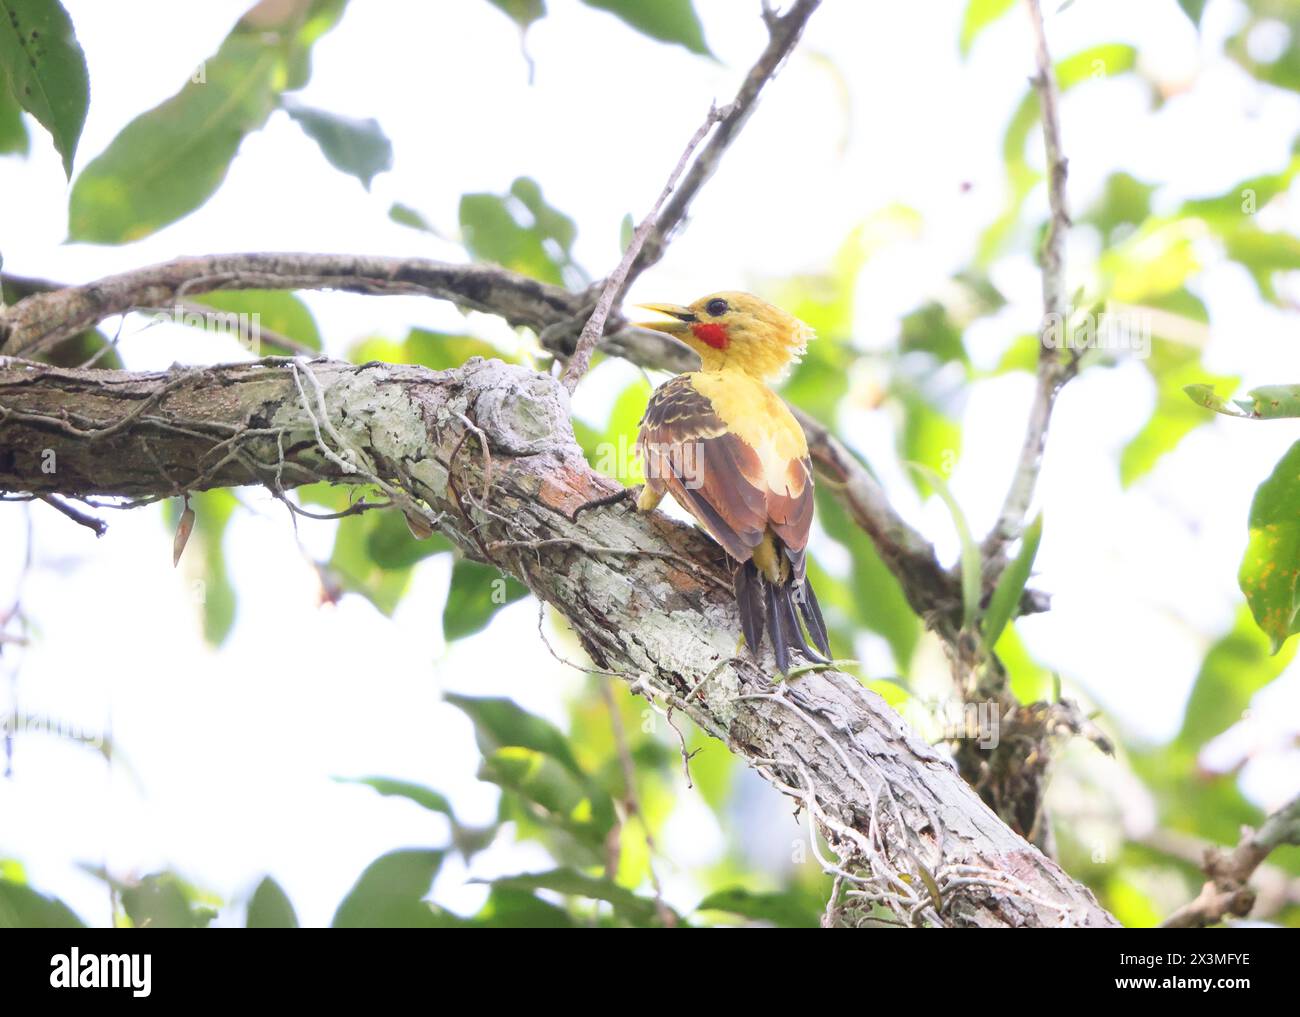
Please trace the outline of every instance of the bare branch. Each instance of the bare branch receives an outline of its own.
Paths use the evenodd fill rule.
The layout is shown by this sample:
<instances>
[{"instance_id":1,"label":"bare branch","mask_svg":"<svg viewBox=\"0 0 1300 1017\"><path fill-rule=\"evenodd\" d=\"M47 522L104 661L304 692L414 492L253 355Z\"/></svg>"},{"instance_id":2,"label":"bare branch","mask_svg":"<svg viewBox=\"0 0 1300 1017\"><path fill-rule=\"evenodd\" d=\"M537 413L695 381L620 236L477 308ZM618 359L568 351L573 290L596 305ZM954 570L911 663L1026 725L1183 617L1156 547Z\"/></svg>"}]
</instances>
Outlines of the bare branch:
<instances>
[{"instance_id":1,"label":"bare branch","mask_svg":"<svg viewBox=\"0 0 1300 1017\"><path fill-rule=\"evenodd\" d=\"M603 334L607 319L614 303L620 301L630 281L629 275L634 262L655 225L661 208L672 193L691 156L710 130L728 111L711 107L705 120L689 141L655 204L637 228L618 266L604 282L598 300L579 337L574 352L561 377L562 382L571 393L589 368L591 357Z\"/></svg>"},{"instance_id":2,"label":"bare branch","mask_svg":"<svg viewBox=\"0 0 1300 1017\"><path fill-rule=\"evenodd\" d=\"M763 89L774 76L798 43L808 21L822 0L795 0L788 12L778 16L765 8L764 20L769 30L769 41L763 52L748 73L735 98L719 121L712 137L692 166L681 186L668 204L642 249L632 272L633 278L660 260L676 228L684 221L697 194L717 169L724 155L751 115Z\"/></svg>"},{"instance_id":3,"label":"bare branch","mask_svg":"<svg viewBox=\"0 0 1300 1017\"><path fill-rule=\"evenodd\" d=\"M97 537L102 537L107 530L107 523L100 519L82 511L76 507L53 495L48 495L41 496L41 500L73 521L92 530Z\"/></svg>"},{"instance_id":4,"label":"bare branch","mask_svg":"<svg viewBox=\"0 0 1300 1017\"><path fill-rule=\"evenodd\" d=\"M1216 848L1206 850L1202 869L1208 878L1197 898L1172 914L1161 926L1168 928L1198 928L1217 923L1230 916L1247 917L1255 906L1256 892L1248 883L1256 870L1274 849L1285 844L1300 845L1300 795L1268 817L1258 832L1246 828L1236 848L1226 853Z\"/></svg>"},{"instance_id":5,"label":"bare branch","mask_svg":"<svg viewBox=\"0 0 1300 1017\"><path fill-rule=\"evenodd\" d=\"M0 354L33 356L113 315L146 308L170 307L198 294L222 290L269 289L333 289L372 295L424 295L452 301L460 307L499 315L512 324L540 328L572 317L578 298L565 290L492 265L459 265L423 259L331 254L285 253L247 253L183 258L115 275L85 285L34 293L0 312Z\"/></svg>"},{"instance_id":6,"label":"bare branch","mask_svg":"<svg viewBox=\"0 0 1300 1017\"><path fill-rule=\"evenodd\" d=\"M997 570L1007 545L1021 536L1041 467L1051 416L1059 390L1077 368L1077 357L1062 361L1055 337L1063 332L1068 315L1066 292L1065 239L1071 222L1066 203L1067 162L1061 146L1059 115L1059 92L1048 47L1039 0L1026 0L1035 42L1036 73L1032 81L1039 94L1045 148L1050 215L1041 253L1043 309L1036 390L1017 467L997 520L983 544L984 557Z\"/></svg>"}]
</instances>

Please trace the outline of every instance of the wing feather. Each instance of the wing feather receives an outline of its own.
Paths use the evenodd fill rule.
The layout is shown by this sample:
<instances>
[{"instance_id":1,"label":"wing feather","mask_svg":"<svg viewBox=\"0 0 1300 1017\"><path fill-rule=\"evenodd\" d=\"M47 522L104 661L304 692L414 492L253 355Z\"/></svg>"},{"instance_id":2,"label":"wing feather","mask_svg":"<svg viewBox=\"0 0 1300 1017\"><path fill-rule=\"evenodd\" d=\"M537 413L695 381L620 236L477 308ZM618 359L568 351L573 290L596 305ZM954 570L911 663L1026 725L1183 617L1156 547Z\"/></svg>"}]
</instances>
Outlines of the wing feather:
<instances>
[{"instance_id":1,"label":"wing feather","mask_svg":"<svg viewBox=\"0 0 1300 1017\"><path fill-rule=\"evenodd\" d=\"M638 435L638 450L644 463L647 483L657 493L670 492L737 561L748 561L769 528L781 539L800 579L813 509L811 465L806 457L789 459L775 485L772 468L754 448L731 431L716 410L712 401L693 386L690 375L679 375L663 385L652 394Z\"/></svg>"}]
</instances>

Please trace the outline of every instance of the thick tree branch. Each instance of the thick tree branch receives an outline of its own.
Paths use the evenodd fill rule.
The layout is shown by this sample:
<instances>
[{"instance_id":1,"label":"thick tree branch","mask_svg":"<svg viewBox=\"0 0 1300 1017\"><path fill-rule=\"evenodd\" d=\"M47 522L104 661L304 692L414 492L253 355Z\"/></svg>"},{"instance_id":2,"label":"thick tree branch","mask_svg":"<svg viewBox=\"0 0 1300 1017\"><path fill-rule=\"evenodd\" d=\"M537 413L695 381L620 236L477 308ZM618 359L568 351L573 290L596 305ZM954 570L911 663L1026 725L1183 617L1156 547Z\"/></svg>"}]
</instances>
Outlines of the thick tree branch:
<instances>
[{"instance_id":1,"label":"thick tree branch","mask_svg":"<svg viewBox=\"0 0 1300 1017\"><path fill-rule=\"evenodd\" d=\"M198 370L144 373L69 370L9 361L0 366L0 489L77 497L117 495L146 501L213 486L262 483L274 490L319 479L379 485L396 501L417 504L463 552L516 575L569 620L599 669L616 672L664 711L685 713L802 805L834 855L822 863L838 875L844 896L835 909L842 920L864 920L884 907L902 921L954 925L1043 926L1115 924L1086 890L1005 826L942 758L907 729L895 713L851 676L832 670L804 674L788 684L776 684L769 652L759 664L735 656L738 627L725 560L708 537L659 515L643 516L626 505L571 516L575 507L614 490L616 484L590 470L573 438L562 388L550 376L476 358L456 370L436 373L410 366L278 359Z\"/></svg>"},{"instance_id":2,"label":"thick tree branch","mask_svg":"<svg viewBox=\"0 0 1300 1017\"><path fill-rule=\"evenodd\" d=\"M1208 878L1197 898L1171 915L1162 925L1168 928L1198 928L1217 923L1229 916L1246 918L1255 906L1257 892L1248 884L1252 876L1272 851L1283 845L1300 845L1300 796L1269 816L1258 832L1246 828L1237 847L1228 853L1214 847L1207 849L1203 862L1203 870Z\"/></svg>"},{"instance_id":3,"label":"thick tree branch","mask_svg":"<svg viewBox=\"0 0 1300 1017\"><path fill-rule=\"evenodd\" d=\"M122 273L87 284L34 293L0 313L0 350L11 355L32 356L115 315L142 308L166 307L207 291L253 289L334 289L366 294L421 294L451 301L463 309L497 314L512 324L535 329L548 349L567 357L573 349L565 346L584 317L583 296L491 265L459 265L422 259L298 253L246 253L184 258ZM806 432L814 460L899 580L912 607L938 628L960 610L959 582L940 567L932 546L897 514L872 474L818 422L799 410L795 411ZM661 333L634 327L612 312L603 346L607 351L646 368L678 372L698 369L698 356L686 346ZM1041 599L1028 606L1043 609Z\"/></svg>"}]
</instances>

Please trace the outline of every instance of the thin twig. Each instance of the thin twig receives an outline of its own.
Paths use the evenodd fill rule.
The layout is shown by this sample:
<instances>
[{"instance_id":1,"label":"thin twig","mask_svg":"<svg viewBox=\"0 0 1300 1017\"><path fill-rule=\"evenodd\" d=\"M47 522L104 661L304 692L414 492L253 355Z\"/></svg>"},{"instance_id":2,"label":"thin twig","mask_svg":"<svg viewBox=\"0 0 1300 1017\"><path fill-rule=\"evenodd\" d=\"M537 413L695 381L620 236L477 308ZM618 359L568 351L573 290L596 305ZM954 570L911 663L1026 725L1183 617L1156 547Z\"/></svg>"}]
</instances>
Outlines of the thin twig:
<instances>
[{"instance_id":1,"label":"thin twig","mask_svg":"<svg viewBox=\"0 0 1300 1017\"><path fill-rule=\"evenodd\" d=\"M598 300L579 337L573 353L561 376L561 382L571 393L589 368L592 355L603 334L610 311L616 300L620 300L629 281L629 274L645 242L654 228L661 209L672 193L695 151L715 124L730 111L730 106L721 110L712 105L705 120L692 136L654 205L636 229L618 266L604 281Z\"/></svg>"},{"instance_id":2,"label":"thin twig","mask_svg":"<svg viewBox=\"0 0 1300 1017\"><path fill-rule=\"evenodd\" d=\"M713 107L683 153L653 209L639 225L618 267L605 281L596 304L583 329L561 379L571 393L589 367L591 356L603 335L611 309L640 274L659 261L676 229L685 220L695 196L716 171L721 159L752 113L761 93L796 46L808 20L822 0L797 0L786 15L778 16L765 6L763 16L769 35L768 44L747 75L734 100L723 108ZM713 137L692 164L689 159L716 123ZM679 189L676 182L686 174Z\"/></svg>"},{"instance_id":3,"label":"thin twig","mask_svg":"<svg viewBox=\"0 0 1300 1017\"><path fill-rule=\"evenodd\" d=\"M92 530L97 537L102 537L107 530L107 523L100 519L83 512L70 504L52 495L44 495L40 499L73 521Z\"/></svg>"},{"instance_id":4,"label":"thin twig","mask_svg":"<svg viewBox=\"0 0 1300 1017\"><path fill-rule=\"evenodd\" d=\"M718 167L729 146L739 134L755 107L763 89L779 70L797 44L810 17L822 0L797 0L786 14L777 16L767 7L763 12L769 35L767 46L751 68L733 100L728 106L716 129L657 222L655 231L647 238L631 274L632 279L660 260L675 230L685 220L693 200Z\"/></svg>"},{"instance_id":5,"label":"thin twig","mask_svg":"<svg viewBox=\"0 0 1300 1017\"><path fill-rule=\"evenodd\" d=\"M1244 917L1249 915L1255 904L1256 894L1248 882L1259 866L1274 849L1285 844L1300 845L1300 795L1269 816L1257 832L1246 828L1236 849L1225 853L1214 847L1206 851L1203 869L1208 879L1197 898L1173 913L1161 926L1169 928L1202 927L1219 922L1229 916Z\"/></svg>"},{"instance_id":6,"label":"thin twig","mask_svg":"<svg viewBox=\"0 0 1300 1017\"><path fill-rule=\"evenodd\" d=\"M1077 359L1061 362L1058 337L1064 335L1068 314L1066 291L1065 238L1071 223L1066 200L1068 162L1062 151L1059 116L1059 92L1048 47L1039 0L1026 0L1035 41L1036 73L1032 81L1039 94L1045 151L1050 215L1041 253L1043 311L1035 397L1015 473L994 528L984 540L984 558L991 563L1002 556L1006 546L1021 535L1039 475L1053 407L1059 390L1077 366Z\"/></svg>"}]
</instances>

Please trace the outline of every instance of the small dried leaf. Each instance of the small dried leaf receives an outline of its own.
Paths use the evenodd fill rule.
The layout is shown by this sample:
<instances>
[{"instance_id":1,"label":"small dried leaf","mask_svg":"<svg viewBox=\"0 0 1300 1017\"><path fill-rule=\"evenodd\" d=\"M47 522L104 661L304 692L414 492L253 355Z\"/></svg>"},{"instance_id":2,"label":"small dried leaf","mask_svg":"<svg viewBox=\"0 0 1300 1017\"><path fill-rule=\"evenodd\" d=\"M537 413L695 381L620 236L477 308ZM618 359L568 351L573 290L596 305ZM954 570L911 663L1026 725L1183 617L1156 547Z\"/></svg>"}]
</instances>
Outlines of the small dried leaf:
<instances>
[{"instance_id":1,"label":"small dried leaf","mask_svg":"<svg viewBox=\"0 0 1300 1017\"><path fill-rule=\"evenodd\" d=\"M426 518L413 510L404 510L403 514L411 534L416 540L426 540L433 536L435 530Z\"/></svg>"},{"instance_id":2,"label":"small dried leaf","mask_svg":"<svg viewBox=\"0 0 1300 1017\"><path fill-rule=\"evenodd\" d=\"M187 503L178 522L174 540L173 555L173 567L177 566L186 546L192 531L195 520L195 512Z\"/></svg>"}]
</instances>

